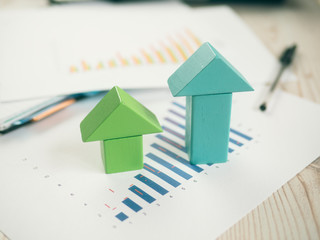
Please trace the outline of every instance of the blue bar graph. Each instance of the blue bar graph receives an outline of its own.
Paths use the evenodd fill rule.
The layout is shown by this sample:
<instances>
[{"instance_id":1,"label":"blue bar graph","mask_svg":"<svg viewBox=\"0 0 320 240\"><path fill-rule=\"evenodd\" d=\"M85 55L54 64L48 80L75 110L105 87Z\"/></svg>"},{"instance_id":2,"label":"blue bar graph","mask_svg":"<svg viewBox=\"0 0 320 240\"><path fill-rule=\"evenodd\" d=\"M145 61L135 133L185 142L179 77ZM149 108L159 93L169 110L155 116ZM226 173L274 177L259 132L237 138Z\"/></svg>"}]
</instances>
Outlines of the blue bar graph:
<instances>
[{"instance_id":1,"label":"blue bar graph","mask_svg":"<svg viewBox=\"0 0 320 240\"><path fill-rule=\"evenodd\" d=\"M231 153L235 150L231 148L228 148L228 152Z\"/></svg>"},{"instance_id":2,"label":"blue bar graph","mask_svg":"<svg viewBox=\"0 0 320 240\"><path fill-rule=\"evenodd\" d=\"M174 187L178 187L180 184L180 183L164 173L163 173L155 168L146 163L144 165L144 169L155 175Z\"/></svg>"},{"instance_id":3,"label":"blue bar graph","mask_svg":"<svg viewBox=\"0 0 320 240\"><path fill-rule=\"evenodd\" d=\"M136 194L136 195L140 197L147 202L150 203L154 202L156 199L152 197L152 196L145 192L141 189L134 185L133 185L128 189L131 191Z\"/></svg>"},{"instance_id":4,"label":"blue bar graph","mask_svg":"<svg viewBox=\"0 0 320 240\"><path fill-rule=\"evenodd\" d=\"M129 217L127 215L122 212L121 212L115 216L117 218L121 221L123 221L127 219Z\"/></svg>"},{"instance_id":5,"label":"blue bar graph","mask_svg":"<svg viewBox=\"0 0 320 240\"><path fill-rule=\"evenodd\" d=\"M177 132L165 126L162 126L163 130L168 132L177 137L183 140L185 140L185 136L184 135Z\"/></svg>"},{"instance_id":6,"label":"blue bar graph","mask_svg":"<svg viewBox=\"0 0 320 240\"><path fill-rule=\"evenodd\" d=\"M240 147L244 144L232 138L229 138L229 141L234 144L235 144Z\"/></svg>"},{"instance_id":7,"label":"blue bar graph","mask_svg":"<svg viewBox=\"0 0 320 240\"><path fill-rule=\"evenodd\" d=\"M185 147L180 144L179 144L176 142L160 134L157 134L156 137L173 146L182 151L186 153L187 152Z\"/></svg>"},{"instance_id":8,"label":"blue bar graph","mask_svg":"<svg viewBox=\"0 0 320 240\"><path fill-rule=\"evenodd\" d=\"M148 153L146 156L163 166L167 168L180 176L185 179L188 180L193 177L191 175L185 172L179 168L166 161L159 157L151 153Z\"/></svg>"},{"instance_id":9,"label":"blue bar graph","mask_svg":"<svg viewBox=\"0 0 320 240\"><path fill-rule=\"evenodd\" d=\"M134 211L137 212L141 210L142 208L142 207L133 201L129 198L125 198L122 202L124 204Z\"/></svg>"},{"instance_id":10,"label":"blue bar graph","mask_svg":"<svg viewBox=\"0 0 320 240\"><path fill-rule=\"evenodd\" d=\"M179 103L175 102L173 102L173 104L184 110L186 109L186 107Z\"/></svg>"},{"instance_id":11,"label":"blue bar graph","mask_svg":"<svg viewBox=\"0 0 320 240\"><path fill-rule=\"evenodd\" d=\"M139 174L135 176L135 178L142 182L159 193L159 194L164 195L169 192L167 191L169 190L167 190L150 179L141 174Z\"/></svg>"},{"instance_id":12,"label":"blue bar graph","mask_svg":"<svg viewBox=\"0 0 320 240\"><path fill-rule=\"evenodd\" d=\"M176 154L165 148L155 143L154 142L151 146L156 149L171 157L181 163L193 170L199 173L203 171L203 169L202 168L197 166L198 165L192 165L185 159Z\"/></svg>"},{"instance_id":13,"label":"blue bar graph","mask_svg":"<svg viewBox=\"0 0 320 240\"><path fill-rule=\"evenodd\" d=\"M170 118L167 118L166 116L165 120L181 128L181 129L185 129L185 125L183 124L181 124L175 121Z\"/></svg>"},{"instance_id":14,"label":"blue bar graph","mask_svg":"<svg viewBox=\"0 0 320 240\"><path fill-rule=\"evenodd\" d=\"M251 139L252 141L252 137L247 136L247 135L240 132L234 129L230 128L230 132L231 132L245 139L250 141Z\"/></svg>"},{"instance_id":15,"label":"blue bar graph","mask_svg":"<svg viewBox=\"0 0 320 240\"><path fill-rule=\"evenodd\" d=\"M185 116L180 113L179 113L176 111L172 109L169 109L169 112L183 119L185 119Z\"/></svg>"}]
</instances>

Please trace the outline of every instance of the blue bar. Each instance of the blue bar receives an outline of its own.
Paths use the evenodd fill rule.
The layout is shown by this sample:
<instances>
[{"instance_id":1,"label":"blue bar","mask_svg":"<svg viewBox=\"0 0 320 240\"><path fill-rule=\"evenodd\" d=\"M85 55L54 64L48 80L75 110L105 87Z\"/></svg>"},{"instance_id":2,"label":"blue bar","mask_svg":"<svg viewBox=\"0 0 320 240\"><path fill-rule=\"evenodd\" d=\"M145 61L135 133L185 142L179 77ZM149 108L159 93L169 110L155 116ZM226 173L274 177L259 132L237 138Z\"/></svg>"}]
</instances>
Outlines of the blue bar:
<instances>
[{"instance_id":1,"label":"blue bar","mask_svg":"<svg viewBox=\"0 0 320 240\"><path fill-rule=\"evenodd\" d=\"M176 102L173 102L173 104L179 107L184 110L186 109L186 107Z\"/></svg>"},{"instance_id":2,"label":"blue bar","mask_svg":"<svg viewBox=\"0 0 320 240\"><path fill-rule=\"evenodd\" d=\"M123 203L134 211L137 212L141 210L142 208L141 206L137 204L129 198L127 198L123 200L122 203Z\"/></svg>"},{"instance_id":3,"label":"blue bar","mask_svg":"<svg viewBox=\"0 0 320 240\"><path fill-rule=\"evenodd\" d=\"M185 159L172 152L165 148L155 143L154 142L151 146L160 151L171 157L181 163L193 170L199 173L203 171L204 170L196 165L192 165Z\"/></svg>"},{"instance_id":4,"label":"blue bar","mask_svg":"<svg viewBox=\"0 0 320 240\"><path fill-rule=\"evenodd\" d=\"M122 212L121 212L115 216L117 218L121 221L123 221L127 219L129 217L127 215Z\"/></svg>"},{"instance_id":5,"label":"blue bar","mask_svg":"<svg viewBox=\"0 0 320 240\"><path fill-rule=\"evenodd\" d=\"M157 176L168 183L169 184L175 187L177 187L181 184L180 183L169 176L165 174L153 167L146 163L144 165L144 169Z\"/></svg>"},{"instance_id":6,"label":"blue bar","mask_svg":"<svg viewBox=\"0 0 320 240\"><path fill-rule=\"evenodd\" d=\"M183 129L185 129L185 125L183 124L181 124L169 118L165 118L165 120Z\"/></svg>"},{"instance_id":7,"label":"blue bar","mask_svg":"<svg viewBox=\"0 0 320 240\"><path fill-rule=\"evenodd\" d=\"M162 126L163 130L168 132L177 137L183 140L185 140L185 136L184 135L177 132L165 126Z\"/></svg>"},{"instance_id":8,"label":"blue bar","mask_svg":"<svg viewBox=\"0 0 320 240\"><path fill-rule=\"evenodd\" d=\"M156 183L150 179L141 174L139 174L135 176L135 178L142 182L159 193L159 194L164 195L169 192L167 191L169 190L167 190Z\"/></svg>"},{"instance_id":9,"label":"blue bar","mask_svg":"<svg viewBox=\"0 0 320 240\"><path fill-rule=\"evenodd\" d=\"M232 138L229 138L229 141L234 144L236 144L236 145L241 147L243 144L240 142Z\"/></svg>"},{"instance_id":10,"label":"blue bar","mask_svg":"<svg viewBox=\"0 0 320 240\"><path fill-rule=\"evenodd\" d=\"M230 132L231 132L245 139L250 141L251 139L252 141L252 137L250 137L238 131L231 128L230 127Z\"/></svg>"},{"instance_id":11,"label":"blue bar","mask_svg":"<svg viewBox=\"0 0 320 240\"><path fill-rule=\"evenodd\" d=\"M235 149L229 148L228 151L230 153L232 153L234 150Z\"/></svg>"},{"instance_id":12,"label":"blue bar","mask_svg":"<svg viewBox=\"0 0 320 240\"><path fill-rule=\"evenodd\" d=\"M128 189L140 197L147 202L150 203L154 202L156 199L151 196L145 192L141 189L134 185L132 186Z\"/></svg>"},{"instance_id":13,"label":"blue bar","mask_svg":"<svg viewBox=\"0 0 320 240\"><path fill-rule=\"evenodd\" d=\"M146 156L163 166L167 168L180 176L185 179L188 180L191 178L192 178L192 176L175 166L164 160L151 153L148 153Z\"/></svg>"},{"instance_id":14,"label":"blue bar","mask_svg":"<svg viewBox=\"0 0 320 240\"><path fill-rule=\"evenodd\" d=\"M176 110L169 109L169 113L170 112L179 117L183 119L185 119L185 116L175 111Z\"/></svg>"},{"instance_id":15,"label":"blue bar","mask_svg":"<svg viewBox=\"0 0 320 240\"><path fill-rule=\"evenodd\" d=\"M156 137L173 146L182 151L186 153L187 152L185 147L180 144L179 144L176 142L160 134L157 134Z\"/></svg>"}]
</instances>

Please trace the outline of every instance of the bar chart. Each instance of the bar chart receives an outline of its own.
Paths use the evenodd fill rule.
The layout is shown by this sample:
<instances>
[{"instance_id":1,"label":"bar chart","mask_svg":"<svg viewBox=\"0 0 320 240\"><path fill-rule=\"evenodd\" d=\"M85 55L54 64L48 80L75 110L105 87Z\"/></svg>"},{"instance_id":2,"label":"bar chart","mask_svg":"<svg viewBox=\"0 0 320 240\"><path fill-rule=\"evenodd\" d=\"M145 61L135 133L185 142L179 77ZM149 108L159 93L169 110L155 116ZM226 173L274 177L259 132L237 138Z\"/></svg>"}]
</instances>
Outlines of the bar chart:
<instances>
[{"instance_id":1,"label":"bar chart","mask_svg":"<svg viewBox=\"0 0 320 240\"><path fill-rule=\"evenodd\" d=\"M141 46L138 50L131 54L125 53L121 53L121 49L109 57L96 61L82 59L77 62L71 64L68 69L69 73L94 72L99 72L112 69L127 67L136 67L148 65L178 64L186 60L202 43L199 37L194 34L190 29L183 29L185 30L173 34L152 43L148 46Z\"/></svg>"},{"instance_id":2,"label":"bar chart","mask_svg":"<svg viewBox=\"0 0 320 240\"><path fill-rule=\"evenodd\" d=\"M129 185L128 190L135 195L129 197L125 197L121 203L129 209L124 208L114 216L121 222L124 222L145 207L149 207L158 199L163 197L172 191L181 186L186 182L196 177L204 172L206 168L214 167L214 164L199 165L191 165L188 160L186 150L184 143L185 119L185 107L182 103L174 101L169 108L163 122L163 127L164 133L155 135L156 141L150 144L150 152L145 154L144 167L142 171L134 177L139 183ZM253 137L245 133L234 128L230 128L229 154L233 154L253 140ZM143 200L143 204L138 203L139 200ZM154 178L152 179L145 174L148 174Z\"/></svg>"}]
</instances>

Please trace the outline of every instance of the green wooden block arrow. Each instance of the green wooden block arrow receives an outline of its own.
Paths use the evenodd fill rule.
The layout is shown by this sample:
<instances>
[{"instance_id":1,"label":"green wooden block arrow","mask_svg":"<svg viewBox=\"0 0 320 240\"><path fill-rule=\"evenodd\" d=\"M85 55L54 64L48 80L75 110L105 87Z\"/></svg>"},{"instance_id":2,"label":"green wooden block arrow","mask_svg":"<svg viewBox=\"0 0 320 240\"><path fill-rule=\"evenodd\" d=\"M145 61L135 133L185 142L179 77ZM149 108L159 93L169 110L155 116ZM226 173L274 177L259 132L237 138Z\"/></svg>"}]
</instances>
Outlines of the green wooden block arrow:
<instances>
[{"instance_id":1,"label":"green wooden block arrow","mask_svg":"<svg viewBox=\"0 0 320 240\"><path fill-rule=\"evenodd\" d=\"M186 145L191 164L210 163L219 163L227 161L228 146L229 138L232 97L232 92L253 91L253 89L243 76L215 49L209 43L205 43L172 74L168 80L168 85L173 96L187 96L186 101Z\"/></svg>"},{"instance_id":2,"label":"green wooden block arrow","mask_svg":"<svg viewBox=\"0 0 320 240\"><path fill-rule=\"evenodd\" d=\"M162 129L155 115L140 103L120 88L116 86L110 90L83 120L80 125L81 133L83 142L97 141L101 141L101 149L106 173L111 173L135 170L143 168L143 146L142 135L146 134L162 132Z\"/></svg>"}]
</instances>

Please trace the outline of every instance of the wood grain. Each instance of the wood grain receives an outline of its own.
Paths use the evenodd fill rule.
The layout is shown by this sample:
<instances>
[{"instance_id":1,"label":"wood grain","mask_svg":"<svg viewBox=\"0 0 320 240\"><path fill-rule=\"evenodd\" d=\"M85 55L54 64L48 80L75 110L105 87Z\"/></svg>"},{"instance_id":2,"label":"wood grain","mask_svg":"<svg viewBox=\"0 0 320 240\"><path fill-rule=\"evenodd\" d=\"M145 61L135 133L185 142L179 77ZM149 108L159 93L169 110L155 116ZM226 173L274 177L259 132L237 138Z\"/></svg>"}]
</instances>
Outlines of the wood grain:
<instances>
[{"instance_id":1,"label":"wood grain","mask_svg":"<svg viewBox=\"0 0 320 240\"><path fill-rule=\"evenodd\" d=\"M297 0L295 1L287 1L287 4L282 7L268 6L264 8L260 7L251 7L235 6L234 8L259 37L274 55L278 56L285 47L294 42L298 44L298 53L291 70L297 75L297 80L292 82L283 82L280 86L283 90L320 104L320 8L317 2L312 0ZM301 172L236 224L218 238L219 240L249 239L320 239L320 157Z\"/></svg>"},{"instance_id":2,"label":"wood grain","mask_svg":"<svg viewBox=\"0 0 320 240\"><path fill-rule=\"evenodd\" d=\"M0 240L9 240L4 234L0 231Z\"/></svg>"},{"instance_id":3,"label":"wood grain","mask_svg":"<svg viewBox=\"0 0 320 240\"><path fill-rule=\"evenodd\" d=\"M320 158L319 158L276 192L240 221L218 238L219 240L243 239L320 239L320 164Z\"/></svg>"}]
</instances>

